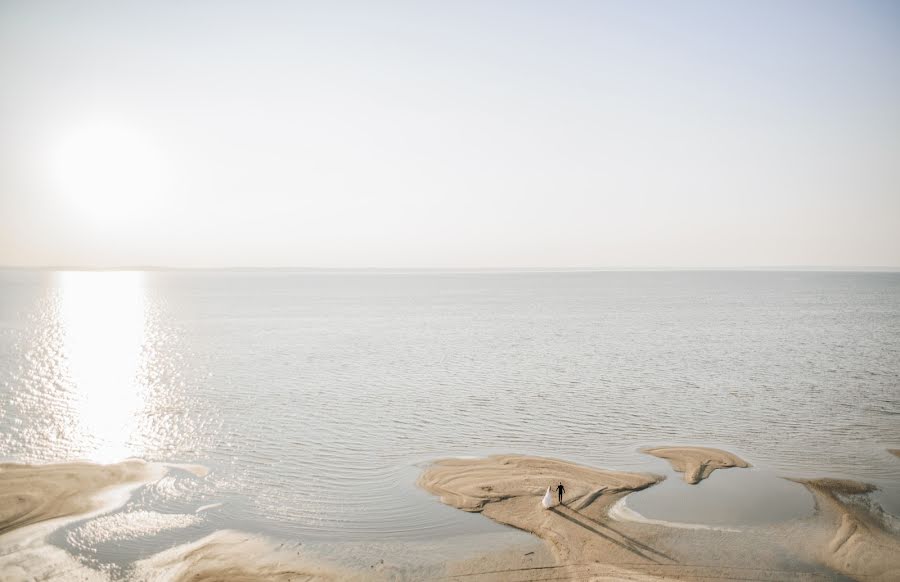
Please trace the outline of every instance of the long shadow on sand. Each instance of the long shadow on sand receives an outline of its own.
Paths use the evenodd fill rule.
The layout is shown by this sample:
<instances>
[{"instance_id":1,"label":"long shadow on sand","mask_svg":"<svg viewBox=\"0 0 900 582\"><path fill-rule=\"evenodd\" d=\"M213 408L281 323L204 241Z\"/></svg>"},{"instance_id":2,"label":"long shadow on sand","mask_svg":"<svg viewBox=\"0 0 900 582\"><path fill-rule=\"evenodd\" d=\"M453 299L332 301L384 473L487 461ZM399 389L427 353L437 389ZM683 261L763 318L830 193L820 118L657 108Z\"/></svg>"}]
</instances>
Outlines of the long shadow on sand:
<instances>
[{"instance_id":1,"label":"long shadow on sand","mask_svg":"<svg viewBox=\"0 0 900 582\"><path fill-rule=\"evenodd\" d=\"M550 511L563 518L628 551L648 561L658 564L662 564L661 561L648 554L652 553L676 563L678 561L669 556L631 538L614 529L607 526L572 509L562 506L551 507ZM592 523L608 529L624 539L625 540L619 540L591 525ZM583 519L579 519L560 510L561 507Z\"/></svg>"},{"instance_id":2,"label":"long shadow on sand","mask_svg":"<svg viewBox=\"0 0 900 582\"><path fill-rule=\"evenodd\" d=\"M614 533L624 539L624 543L630 544L638 547L644 550L676 563L678 563L678 560L638 540L627 535L621 531L607 524L586 515L574 509L568 508L573 512L577 514L582 518L591 522Z\"/></svg>"}]
</instances>

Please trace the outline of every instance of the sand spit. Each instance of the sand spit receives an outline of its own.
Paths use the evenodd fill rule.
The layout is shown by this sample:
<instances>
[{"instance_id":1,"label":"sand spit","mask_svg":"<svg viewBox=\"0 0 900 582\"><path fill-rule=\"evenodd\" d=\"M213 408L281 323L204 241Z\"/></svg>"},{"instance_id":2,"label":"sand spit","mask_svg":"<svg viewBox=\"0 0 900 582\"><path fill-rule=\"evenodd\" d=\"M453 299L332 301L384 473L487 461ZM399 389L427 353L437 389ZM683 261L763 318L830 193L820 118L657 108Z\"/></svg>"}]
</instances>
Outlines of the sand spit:
<instances>
[{"instance_id":1,"label":"sand spit","mask_svg":"<svg viewBox=\"0 0 900 582\"><path fill-rule=\"evenodd\" d=\"M606 511L609 506L628 493L648 487L662 480L660 476L593 469L558 460L520 456L495 456L482 459L451 459L439 461L424 471L418 482L422 487L439 496L444 503L469 512L480 512L494 520L537 535L549 544L557 563L520 569L521 562L514 562L487 574L494 574L499 579L512 579L514 573L522 579L530 579L541 570L547 575L604 580L652 580L656 577L616 566L615 562L638 563L650 565L672 560L666 554L629 536L620 527L607 524ZM542 509L540 501L547 487L560 481L566 486L565 505ZM595 558L603 556L604 564L597 563Z\"/></svg>"},{"instance_id":2,"label":"sand spit","mask_svg":"<svg viewBox=\"0 0 900 582\"><path fill-rule=\"evenodd\" d=\"M868 493L877 489L873 485L849 480L831 479L792 479L807 487L814 495L823 518L829 520L835 533L827 545L820 550L820 559L831 567L852 577L876 581L886 581L900 580L900 539L886 529L872 514L853 504L845 502L841 497Z\"/></svg>"},{"instance_id":3,"label":"sand spit","mask_svg":"<svg viewBox=\"0 0 900 582\"><path fill-rule=\"evenodd\" d=\"M675 471L684 473L684 481L690 484L695 484L710 476L714 470L734 467L745 468L750 467L749 463L729 452L713 448L689 446L682 447L658 447L646 449L642 449L642 452L668 460Z\"/></svg>"},{"instance_id":4,"label":"sand spit","mask_svg":"<svg viewBox=\"0 0 900 582\"><path fill-rule=\"evenodd\" d=\"M316 582L354 579L354 574L306 561L295 551L278 547L275 543L264 538L229 530L221 530L190 544L175 547L136 563L134 579L149 582L202 582L227 580L233 582L280 581L289 582Z\"/></svg>"},{"instance_id":5,"label":"sand spit","mask_svg":"<svg viewBox=\"0 0 900 582\"><path fill-rule=\"evenodd\" d=\"M107 495L122 487L156 481L165 473L165 468L138 460L130 460L110 465L99 465L87 463L74 463L43 465L0 464L0 535L33 524L57 518L88 513L99 509L110 503Z\"/></svg>"}]
</instances>

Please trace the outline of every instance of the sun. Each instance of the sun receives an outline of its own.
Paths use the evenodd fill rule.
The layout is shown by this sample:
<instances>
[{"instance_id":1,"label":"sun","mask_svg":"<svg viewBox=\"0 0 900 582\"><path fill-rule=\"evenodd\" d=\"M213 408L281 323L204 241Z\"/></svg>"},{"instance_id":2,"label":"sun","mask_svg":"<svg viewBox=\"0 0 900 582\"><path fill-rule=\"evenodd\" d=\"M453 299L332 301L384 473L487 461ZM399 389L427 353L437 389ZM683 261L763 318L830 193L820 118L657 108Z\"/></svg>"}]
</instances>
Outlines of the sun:
<instances>
[{"instance_id":1,"label":"sun","mask_svg":"<svg viewBox=\"0 0 900 582\"><path fill-rule=\"evenodd\" d=\"M76 212L84 220L91 222L91 226L126 226L144 217L158 207L163 191L164 170L161 151L146 132L128 123L105 120L95 120L71 127L63 133L51 150L50 172L53 188L68 208Z\"/></svg>"}]
</instances>

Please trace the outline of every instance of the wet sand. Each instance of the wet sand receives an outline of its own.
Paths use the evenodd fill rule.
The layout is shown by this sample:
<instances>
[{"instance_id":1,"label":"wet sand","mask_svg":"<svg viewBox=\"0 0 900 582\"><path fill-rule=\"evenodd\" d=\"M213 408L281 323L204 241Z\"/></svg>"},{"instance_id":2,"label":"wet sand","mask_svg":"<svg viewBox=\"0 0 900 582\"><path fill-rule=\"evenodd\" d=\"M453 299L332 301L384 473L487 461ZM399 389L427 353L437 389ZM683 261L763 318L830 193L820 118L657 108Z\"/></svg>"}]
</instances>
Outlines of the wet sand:
<instances>
[{"instance_id":1,"label":"wet sand","mask_svg":"<svg viewBox=\"0 0 900 582\"><path fill-rule=\"evenodd\" d=\"M685 481L690 484L696 484L705 479L715 470L735 467L746 468L750 466L746 461L731 453L719 449L693 446L684 446L682 447L659 447L642 449L642 452L668 460L675 471L683 473Z\"/></svg>"}]
</instances>

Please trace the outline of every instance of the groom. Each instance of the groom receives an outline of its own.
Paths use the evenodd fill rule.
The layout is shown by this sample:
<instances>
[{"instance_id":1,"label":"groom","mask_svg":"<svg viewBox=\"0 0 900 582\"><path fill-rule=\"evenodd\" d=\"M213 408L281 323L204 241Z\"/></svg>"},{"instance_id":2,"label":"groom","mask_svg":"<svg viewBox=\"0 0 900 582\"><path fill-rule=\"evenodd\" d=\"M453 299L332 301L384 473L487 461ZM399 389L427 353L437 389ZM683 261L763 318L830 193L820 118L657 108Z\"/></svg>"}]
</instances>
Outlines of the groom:
<instances>
[{"instance_id":1,"label":"groom","mask_svg":"<svg viewBox=\"0 0 900 582\"><path fill-rule=\"evenodd\" d=\"M562 483L560 482L556 488L558 493L559 504L562 505L563 503L563 495L565 491L565 489Z\"/></svg>"}]
</instances>

